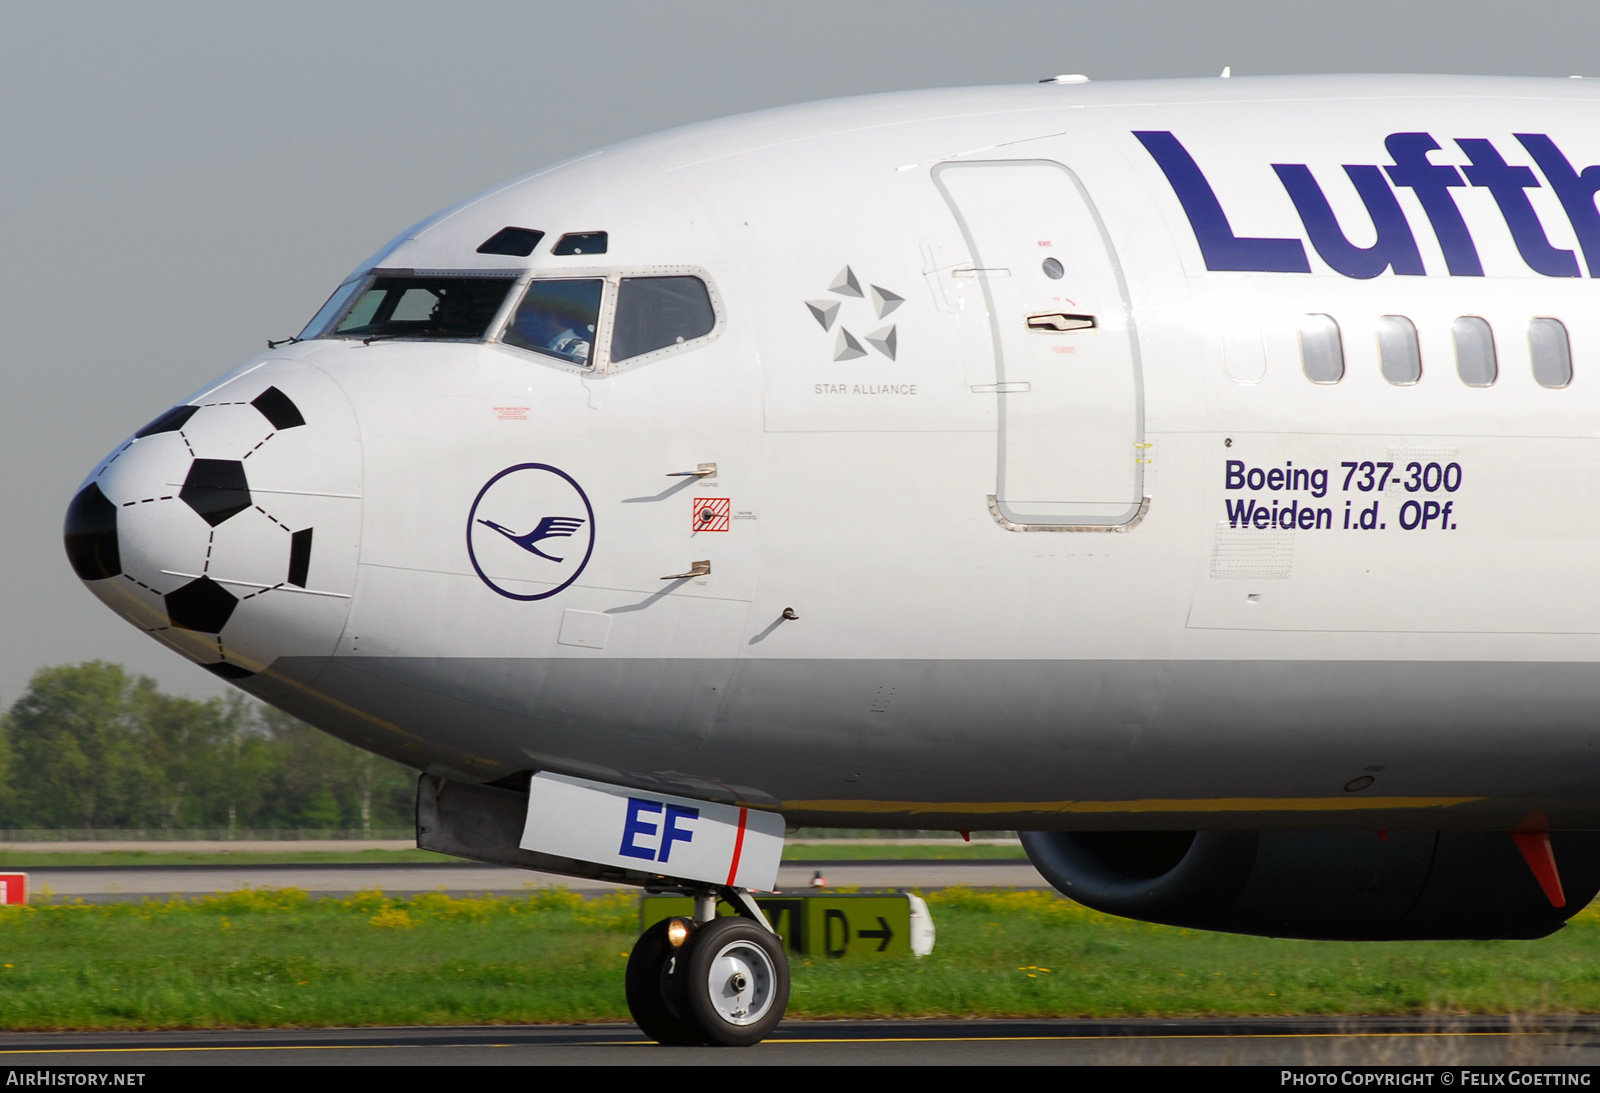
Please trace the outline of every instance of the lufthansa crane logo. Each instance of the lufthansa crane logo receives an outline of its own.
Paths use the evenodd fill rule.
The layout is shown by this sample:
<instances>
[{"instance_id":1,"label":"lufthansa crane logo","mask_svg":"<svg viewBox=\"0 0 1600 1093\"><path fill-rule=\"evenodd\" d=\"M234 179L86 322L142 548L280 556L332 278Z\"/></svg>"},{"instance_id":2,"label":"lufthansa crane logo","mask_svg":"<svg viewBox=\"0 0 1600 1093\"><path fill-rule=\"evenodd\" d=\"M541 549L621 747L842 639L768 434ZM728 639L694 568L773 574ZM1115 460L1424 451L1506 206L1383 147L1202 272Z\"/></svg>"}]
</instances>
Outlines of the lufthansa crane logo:
<instances>
[{"instance_id":1,"label":"lufthansa crane logo","mask_svg":"<svg viewBox=\"0 0 1600 1093\"><path fill-rule=\"evenodd\" d=\"M594 512L586 494L573 477L554 466L528 462L507 468L494 475L480 490L469 512L466 546L475 572L494 592L511 599L529 601L552 597L572 584L586 567L594 546Z\"/></svg>"}]
</instances>

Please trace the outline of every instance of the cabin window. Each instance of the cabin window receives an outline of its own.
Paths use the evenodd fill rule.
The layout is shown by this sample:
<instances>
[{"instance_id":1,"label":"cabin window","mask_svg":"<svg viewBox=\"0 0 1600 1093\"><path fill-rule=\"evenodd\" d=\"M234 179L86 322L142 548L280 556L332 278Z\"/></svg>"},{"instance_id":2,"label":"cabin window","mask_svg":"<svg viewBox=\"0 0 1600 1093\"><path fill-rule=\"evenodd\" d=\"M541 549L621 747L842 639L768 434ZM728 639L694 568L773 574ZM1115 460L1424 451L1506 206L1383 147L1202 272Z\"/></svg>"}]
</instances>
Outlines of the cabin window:
<instances>
[{"instance_id":1,"label":"cabin window","mask_svg":"<svg viewBox=\"0 0 1600 1093\"><path fill-rule=\"evenodd\" d=\"M1413 323L1407 317L1392 315L1380 316L1377 329L1382 374L1387 381L1396 385L1411 385L1419 382L1422 372L1418 334Z\"/></svg>"},{"instance_id":2,"label":"cabin window","mask_svg":"<svg viewBox=\"0 0 1600 1093\"><path fill-rule=\"evenodd\" d=\"M597 279L537 279L530 281L513 317L500 337L504 343L588 368L593 362L593 349L605 282Z\"/></svg>"},{"instance_id":3,"label":"cabin window","mask_svg":"<svg viewBox=\"0 0 1600 1093\"><path fill-rule=\"evenodd\" d=\"M1540 385L1549 388L1565 388L1572 380L1572 369L1568 333L1563 323L1553 318L1535 318L1530 321L1529 338L1533 376Z\"/></svg>"},{"instance_id":4,"label":"cabin window","mask_svg":"<svg viewBox=\"0 0 1600 1093\"><path fill-rule=\"evenodd\" d=\"M619 284L611 356L612 361L621 361L705 336L715 327L715 314L706 285L700 278L691 276L623 277Z\"/></svg>"},{"instance_id":5,"label":"cabin window","mask_svg":"<svg viewBox=\"0 0 1600 1093\"><path fill-rule=\"evenodd\" d=\"M1495 384L1498 372L1496 355L1492 331L1488 322L1481 317L1463 316L1454 321L1453 333L1458 373L1463 383L1477 387L1486 387Z\"/></svg>"},{"instance_id":6,"label":"cabin window","mask_svg":"<svg viewBox=\"0 0 1600 1093\"><path fill-rule=\"evenodd\" d=\"M359 284L362 291L342 291L322 309L325 314L339 304L342 312L326 331L311 336L358 339L405 338L452 340L475 340L483 337L515 282L509 277L379 275Z\"/></svg>"},{"instance_id":7,"label":"cabin window","mask_svg":"<svg viewBox=\"0 0 1600 1093\"><path fill-rule=\"evenodd\" d=\"M1341 334L1337 322L1330 316L1323 314L1310 314L1301 319L1300 340L1303 370L1308 379L1317 384L1335 384L1342 379L1344 368Z\"/></svg>"}]
</instances>

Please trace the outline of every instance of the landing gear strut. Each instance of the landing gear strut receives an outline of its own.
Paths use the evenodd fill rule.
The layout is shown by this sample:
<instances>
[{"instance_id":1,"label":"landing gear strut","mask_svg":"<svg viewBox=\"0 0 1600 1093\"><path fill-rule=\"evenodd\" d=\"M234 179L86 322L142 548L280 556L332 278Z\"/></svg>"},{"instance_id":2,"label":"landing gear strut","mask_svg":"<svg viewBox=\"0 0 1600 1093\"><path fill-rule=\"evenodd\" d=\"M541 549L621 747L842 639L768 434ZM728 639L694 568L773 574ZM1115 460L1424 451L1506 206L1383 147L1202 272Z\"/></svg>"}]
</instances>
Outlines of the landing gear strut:
<instances>
[{"instance_id":1,"label":"landing gear strut","mask_svg":"<svg viewBox=\"0 0 1600 1093\"><path fill-rule=\"evenodd\" d=\"M779 1024L786 1008L790 985L789 968L784 948L753 899L744 889L696 890L694 919L672 918L651 926L638 940L628 962L625 981L629 1010L644 1033L661 1044L747 1046L760 1042ZM716 905L719 897L734 906L739 916L716 918Z\"/></svg>"}]
</instances>

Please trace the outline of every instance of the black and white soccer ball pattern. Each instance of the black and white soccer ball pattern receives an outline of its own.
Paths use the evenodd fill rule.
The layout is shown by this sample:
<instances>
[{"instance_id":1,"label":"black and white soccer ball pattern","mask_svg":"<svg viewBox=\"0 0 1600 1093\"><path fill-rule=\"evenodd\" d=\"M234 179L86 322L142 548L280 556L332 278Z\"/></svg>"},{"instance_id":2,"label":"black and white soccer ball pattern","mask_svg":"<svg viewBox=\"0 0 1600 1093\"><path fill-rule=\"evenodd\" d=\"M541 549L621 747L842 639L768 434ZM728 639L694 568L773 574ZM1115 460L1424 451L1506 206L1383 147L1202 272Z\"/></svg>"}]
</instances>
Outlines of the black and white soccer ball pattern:
<instances>
[{"instance_id":1,"label":"black and white soccer ball pattern","mask_svg":"<svg viewBox=\"0 0 1600 1093\"><path fill-rule=\"evenodd\" d=\"M301 365L258 368L156 418L106 459L75 496L68 513L65 544L75 570L103 600L134 623L223 677L241 679L262 671L276 656L330 651L327 625L347 607L354 572L353 540L359 525L359 447L347 402L324 375Z\"/></svg>"}]
</instances>

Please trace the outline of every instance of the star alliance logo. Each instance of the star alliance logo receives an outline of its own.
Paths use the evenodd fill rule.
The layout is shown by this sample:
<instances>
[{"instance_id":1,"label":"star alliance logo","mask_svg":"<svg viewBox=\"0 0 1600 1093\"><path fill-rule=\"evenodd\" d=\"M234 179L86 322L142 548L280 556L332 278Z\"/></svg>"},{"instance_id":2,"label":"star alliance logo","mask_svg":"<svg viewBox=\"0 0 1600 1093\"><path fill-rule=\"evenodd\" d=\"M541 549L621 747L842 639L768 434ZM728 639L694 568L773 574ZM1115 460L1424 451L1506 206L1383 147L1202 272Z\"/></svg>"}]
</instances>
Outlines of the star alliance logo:
<instances>
[{"instance_id":1,"label":"star alliance logo","mask_svg":"<svg viewBox=\"0 0 1600 1093\"><path fill-rule=\"evenodd\" d=\"M880 324L904 302L904 297L878 285L869 284L866 294L862 290L860 282L853 270L847 264L829 286L828 291L842 299L805 300L805 306L824 331L832 331L841 313L841 307L850 299L869 300ZM896 324L891 323L881 326L859 339L840 321L835 336L832 360L844 361L867 356L861 340L891 360L896 359L898 344Z\"/></svg>"}]
</instances>

